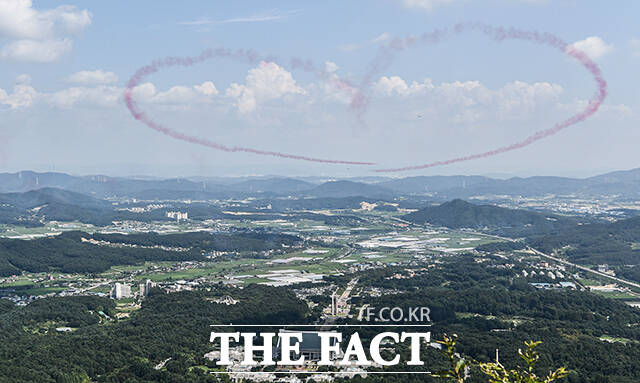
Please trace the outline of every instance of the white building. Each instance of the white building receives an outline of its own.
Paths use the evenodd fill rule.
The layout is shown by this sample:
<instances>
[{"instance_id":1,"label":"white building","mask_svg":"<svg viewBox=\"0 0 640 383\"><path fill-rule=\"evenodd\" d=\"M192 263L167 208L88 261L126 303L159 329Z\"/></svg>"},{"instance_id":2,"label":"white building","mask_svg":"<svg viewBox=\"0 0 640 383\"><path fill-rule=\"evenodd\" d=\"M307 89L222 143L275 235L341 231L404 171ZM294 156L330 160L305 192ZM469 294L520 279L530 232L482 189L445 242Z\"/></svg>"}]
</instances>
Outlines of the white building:
<instances>
[{"instance_id":1,"label":"white building","mask_svg":"<svg viewBox=\"0 0 640 383\"><path fill-rule=\"evenodd\" d=\"M215 303L229 305L234 305L239 302L232 297L228 295L226 295L214 301Z\"/></svg>"},{"instance_id":2,"label":"white building","mask_svg":"<svg viewBox=\"0 0 640 383\"><path fill-rule=\"evenodd\" d=\"M150 280L146 280L146 282L144 283L139 284L139 294L140 298L146 297L149 293L151 289L151 288L155 287L155 283Z\"/></svg>"},{"instance_id":3,"label":"white building","mask_svg":"<svg viewBox=\"0 0 640 383\"><path fill-rule=\"evenodd\" d=\"M175 211L173 212L166 212L166 216L170 218L176 219L177 221L186 220L188 219L188 214L187 212L183 212Z\"/></svg>"},{"instance_id":4,"label":"white building","mask_svg":"<svg viewBox=\"0 0 640 383\"><path fill-rule=\"evenodd\" d=\"M331 304L331 314L332 316L336 316L337 314L337 298L335 293L334 292L331 296L332 301Z\"/></svg>"},{"instance_id":5,"label":"white building","mask_svg":"<svg viewBox=\"0 0 640 383\"><path fill-rule=\"evenodd\" d=\"M130 298L132 295L131 291L131 287L129 285L120 283L115 283L115 284L111 290L110 294L111 298L116 299Z\"/></svg>"}]
</instances>

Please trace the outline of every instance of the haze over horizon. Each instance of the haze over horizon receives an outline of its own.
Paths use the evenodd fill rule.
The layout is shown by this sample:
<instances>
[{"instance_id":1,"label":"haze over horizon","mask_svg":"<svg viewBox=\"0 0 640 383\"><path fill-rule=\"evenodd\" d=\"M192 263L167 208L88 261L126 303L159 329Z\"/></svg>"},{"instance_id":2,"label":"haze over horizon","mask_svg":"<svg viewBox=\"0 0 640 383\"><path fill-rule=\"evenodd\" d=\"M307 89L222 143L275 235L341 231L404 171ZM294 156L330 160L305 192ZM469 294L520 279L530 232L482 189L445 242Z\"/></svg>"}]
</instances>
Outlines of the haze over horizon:
<instances>
[{"instance_id":1,"label":"haze over horizon","mask_svg":"<svg viewBox=\"0 0 640 383\"><path fill-rule=\"evenodd\" d=\"M626 78L640 62L640 27L633 21L640 5L632 2L624 13L597 1L578 4L567 2L490 0L480 3L461 1L387 1L321 5L283 1L269 7L257 1L246 4L195 4L178 10L145 0L132 5L56 1L47 3L23 1L0 7L0 64L5 72L0 81L0 172L27 170L120 176L144 175L166 177L267 175L344 177L354 176L477 175L525 176L540 175L583 177L637 167L638 117L637 79ZM468 21L468 14L487 24L553 33L588 54L601 68L608 83L609 96L598 112L587 120L522 149L492 157L430 169L381 175L368 166L319 164L240 153L226 153L178 141L154 131L132 118L121 97L127 82L136 70L154 59L173 55L193 56L208 48L252 49L261 54L278 56L275 62L246 63L214 59L189 68L169 68L154 74L137 87L133 94L143 110L171 129L231 146L238 145L315 157L377 162L382 167L419 164L486 151L518 141L539 130L546 129L581 110L596 89L588 72L576 62L549 48L521 41L496 42L471 32L455 36L439 44L421 46L399 54L366 84L369 106L360 117L349 108L350 97L335 86L336 77L357 84L363 80L382 43ZM328 75L325 79L289 66L291 57L310 59ZM327 28L326 19L345 29Z\"/></svg>"},{"instance_id":2,"label":"haze over horizon","mask_svg":"<svg viewBox=\"0 0 640 383\"><path fill-rule=\"evenodd\" d=\"M321 173L314 174L300 173L225 173L221 174L216 172L196 174L185 172L167 173L163 171L155 171L122 173L105 171L85 172L72 172L61 169L42 169L44 170L24 169L4 171L0 173L19 173L28 171L38 173L61 173L79 177L86 176L102 176L128 178L174 179L179 178L191 179L204 178L297 178L301 179L308 178L315 178L327 180L356 178L361 179L381 179L385 178L398 179L419 176L481 176L496 179L524 178L542 176L583 179L610 173L635 170L640 168L614 169L596 172L578 171L538 173L524 171L516 173L487 173L439 172L435 169L427 173L415 174L393 173L389 174L369 173Z\"/></svg>"}]
</instances>

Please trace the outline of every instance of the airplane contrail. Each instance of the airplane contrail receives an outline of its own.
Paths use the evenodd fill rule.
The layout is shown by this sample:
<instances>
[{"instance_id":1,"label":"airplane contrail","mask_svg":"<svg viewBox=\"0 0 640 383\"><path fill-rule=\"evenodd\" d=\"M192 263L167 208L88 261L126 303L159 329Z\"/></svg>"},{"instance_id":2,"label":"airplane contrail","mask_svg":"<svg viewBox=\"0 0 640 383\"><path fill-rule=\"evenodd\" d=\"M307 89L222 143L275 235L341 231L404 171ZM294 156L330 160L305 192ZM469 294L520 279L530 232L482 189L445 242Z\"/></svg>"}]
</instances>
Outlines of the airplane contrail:
<instances>
[{"instance_id":1,"label":"airplane contrail","mask_svg":"<svg viewBox=\"0 0 640 383\"><path fill-rule=\"evenodd\" d=\"M487 151L423 164L392 168L376 169L375 172L398 172L423 169L489 157L522 148L555 134L564 129L581 122L596 113L607 95L607 84L597 64L583 52L575 48L553 34L502 27L496 27L479 23L458 23L451 28L439 29L416 36L411 36L403 39L395 38L381 48L378 54L370 63L359 85L355 85L315 66L311 60L291 59L291 68L311 72L326 80L351 97L350 107L360 122L369 105L369 97L368 92L375 76L390 63L398 52L424 44L440 43L452 36L468 31L479 32L498 42L506 40L522 40L552 47L575 59L590 72L597 85L597 91L582 111L546 129L538 131L520 141ZM130 78L124 93L125 103L133 117L150 128L176 139L228 152L242 152L298 160L335 164L364 165L376 165L367 161L352 161L318 158L240 146L228 146L207 139L186 134L164 126L151 118L139 108L133 97L133 90L148 76L157 72L163 68L177 66L190 66L214 58L229 58L254 64L263 61L278 61L273 55L263 57L251 50L218 48L205 50L200 55L191 57L168 57L154 61L150 64L141 68Z\"/></svg>"}]
</instances>

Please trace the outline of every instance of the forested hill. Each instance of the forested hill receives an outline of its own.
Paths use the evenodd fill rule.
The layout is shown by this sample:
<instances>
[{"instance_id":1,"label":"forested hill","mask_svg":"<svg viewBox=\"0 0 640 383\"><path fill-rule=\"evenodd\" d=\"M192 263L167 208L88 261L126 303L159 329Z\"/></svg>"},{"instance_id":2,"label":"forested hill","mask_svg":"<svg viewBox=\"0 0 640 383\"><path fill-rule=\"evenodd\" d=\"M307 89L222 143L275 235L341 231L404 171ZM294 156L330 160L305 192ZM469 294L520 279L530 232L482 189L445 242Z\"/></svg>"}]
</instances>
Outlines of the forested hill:
<instances>
[{"instance_id":1,"label":"forested hill","mask_svg":"<svg viewBox=\"0 0 640 383\"><path fill-rule=\"evenodd\" d=\"M23 308L14 305L10 308L0 308L0 382L25 383L125 382L130 383L210 383L220 381L206 370L215 366L202 356L213 349L209 339L211 324L220 323L228 324L305 323L308 308L304 301L298 300L293 292L281 288L253 285L243 289L229 289L221 287L197 291L186 291L169 294L154 292L147 298L140 309L132 312L130 320L117 320L114 302L110 299L92 296L55 297L38 300ZM234 305L215 304L211 301L225 295L232 295L239 302ZM56 326L67 326L73 328L72 332L61 333L54 330ZM164 360L167 366L161 369L153 368Z\"/></svg>"},{"instance_id":2,"label":"forested hill","mask_svg":"<svg viewBox=\"0 0 640 383\"><path fill-rule=\"evenodd\" d=\"M17 224L27 226L38 226L44 219L55 220L78 220L90 223L100 223L109 222L113 209L109 202L91 197L80 193L54 188L43 188L22 193L10 193L0 194L0 223L11 224Z\"/></svg>"},{"instance_id":3,"label":"forested hill","mask_svg":"<svg viewBox=\"0 0 640 383\"><path fill-rule=\"evenodd\" d=\"M134 220L144 222L172 220L165 215L167 211L179 210L187 212L191 219L202 219L219 218L223 216L220 208L204 203L171 203L162 208L137 213L117 208L111 202L95 198L81 193L55 188L43 188L22 193L8 193L0 194L0 224L8 224L31 227L43 225L46 221L78 221L99 226L111 225L113 221ZM181 195L175 196L178 200Z\"/></svg>"},{"instance_id":4,"label":"forested hill","mask_svg":"<svg viewBox=\"0 0 640 383\"><path fill-rule=\"evenodd\" d=\"M562 254L572 262L586 264L598 264L602 263L622 265L640 265L640 217L632 218L611 223L597 223L567 228L530 241L532 246L542 251L549 252L556 250L562 250ZM640 269L637 276L633 280L640 280Z\"/></svg>"},{"instance_id":5,"label":"forested hill","mask_svg":"<svg viewBox=\"0 0 640 383\"><path fill-rule=\"evenodd\" d=\"M24 271L35 272L95 273L102 272L115 265L139 264L148 261L173 261L204 260L204 254L211 251L223 251L232 252L236 251L255 252L270 250L288 251L302 240L296 236L267 233L218 233L198 232L162 235L154 233L128 235L116 234L91 234L75 231L63 233L54 237L30 240L14 239L0 239L0 276L19 274Z\"/></svg>"},{"instance_id":6,"label":"forested hill","mask_svg":"<svg viewBox=\"0 0 640 383\"><path fill-rule=\"evenodd\" d=\"M404 216L405 220L415 223L422 224L428 223L432 225L458 229L463 228L468 228L486 230L493 233L511 236L528 236L554 232L562 228L573 227L578 223L576 219L523 210L510 209L492 205L476 205L462 200L456 199L437 206L430 206Z\"/></svg>"}]
</instances>

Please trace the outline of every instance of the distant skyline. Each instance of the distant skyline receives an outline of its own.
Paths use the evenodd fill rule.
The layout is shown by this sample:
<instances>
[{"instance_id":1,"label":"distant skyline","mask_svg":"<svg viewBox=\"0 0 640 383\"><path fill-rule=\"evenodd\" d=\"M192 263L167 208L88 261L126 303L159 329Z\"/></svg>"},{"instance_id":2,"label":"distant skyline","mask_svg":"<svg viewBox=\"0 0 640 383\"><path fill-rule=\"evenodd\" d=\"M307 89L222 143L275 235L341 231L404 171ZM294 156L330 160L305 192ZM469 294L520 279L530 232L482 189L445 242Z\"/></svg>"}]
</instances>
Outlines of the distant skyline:
<instances>
[{"instance_id":1,"label":"distant skyline","mask_svg":"<svg viewBox=\"0 0 640 383\"><path fill-rule=\"evenodd\" d=\"M640 27L635 20L640 11L640 2L622 1L613 6L600 1L490 0L396 0L308 3L290 1L225 3L199 1L186 4L151 2L100 2L0 0L0 161L0 173L26 170L119 176L146 175L164 177L264 175L346 177L350 176L481 175L551 175L581 177L640 167L639 97ZM350 97L335 86L335 77L359 84L382 43L467 21L553 33L587 53L600 66L608 83L609 96L598 113L586 121L525 148L490 158L423 170L380 175L363 166L318 164L238 153L225 153L175 140L150 129L131 117L121 96L128 78L140 67L161 57L197 55L206 48L249 49L279 58L274 62L249 64L215 59L189 68L171 68L152 75L134 91L143 110L170 128L231 146L239 145L316 157L371 161L390 167L424 163L488 150L520 139L551 126L582 109L596 89L590 75L577 63L548 47L512 41L498 43L468 32L439 44L422 46L402 53L376 73L367 87L370 106L359 118L349 107ZM289 66L292 57L309 59L330 74L320 78Z\"/></svg>"},{"instance_id":2,"label":"distant skyline","mask_svg":"<svg viewBox=\"0 0 640 383\"><path fill-rule=\"evenodd\" d=\"M624 169L616 169L597 172L572 172L544 173L534 172L506 173L457 173L433 172L429 174L408 174L404 173L372 174L340 173L336 172L311 174L305 173L291 173L287 174L279 173L249 173L199 174L193 174L177 172L156 172L152 170L145 172L120 173L103 171L99 172L69 172L57 169L48 169L41 170L25 169L14 171L0 172L6 174L15 174L23 172L48 173L58 173L81 177L86 176L101 176L140 179L169 179L182 178L187 179L226 178L230 179L271 178L285 178L330 180L353 179L372 180L390 178L408 178L418 176L479 176L497 179L523 178L544 176L583 179L610 173L632 171L640 168L626 168Z\"/></svg>"}]
</instances>

